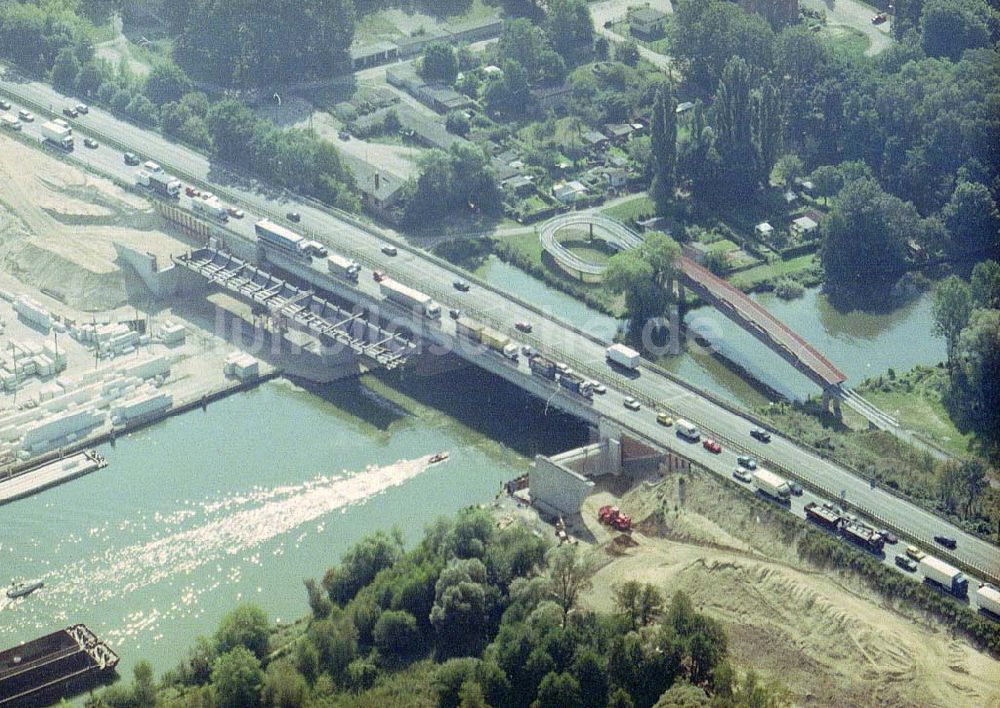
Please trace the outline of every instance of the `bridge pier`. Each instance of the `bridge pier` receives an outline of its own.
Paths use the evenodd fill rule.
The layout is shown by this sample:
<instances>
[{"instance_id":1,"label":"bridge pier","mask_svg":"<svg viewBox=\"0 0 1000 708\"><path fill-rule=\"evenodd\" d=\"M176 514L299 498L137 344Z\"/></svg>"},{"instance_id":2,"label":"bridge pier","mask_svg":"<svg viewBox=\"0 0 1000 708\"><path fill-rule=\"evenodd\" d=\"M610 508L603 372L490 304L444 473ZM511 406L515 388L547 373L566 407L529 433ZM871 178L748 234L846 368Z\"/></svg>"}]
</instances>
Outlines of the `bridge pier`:
<instances>
[{"instance_id":1,"label":"bridge pier","mask_svg":"<svg viewBox=\"0 0 1000 708\"><path fill-rule=\"evenodd\" d=\"M824 388L822 396L822 404L823 410L828 412L832 410L835 417L839 419L842 417L841 400L833 388Z\"/></svg>"}]
</instances>

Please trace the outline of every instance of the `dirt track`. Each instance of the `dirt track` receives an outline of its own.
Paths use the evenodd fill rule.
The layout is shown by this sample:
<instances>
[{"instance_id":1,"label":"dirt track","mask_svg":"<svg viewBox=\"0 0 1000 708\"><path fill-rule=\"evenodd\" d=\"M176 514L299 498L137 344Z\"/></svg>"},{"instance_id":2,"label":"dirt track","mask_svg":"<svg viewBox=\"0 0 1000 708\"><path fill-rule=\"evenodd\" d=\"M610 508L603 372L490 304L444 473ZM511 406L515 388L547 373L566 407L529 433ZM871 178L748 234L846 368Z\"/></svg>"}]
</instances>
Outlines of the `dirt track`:
<instances>
[{"instance_id":1,"label":"dirt track","mask_svg":"<svg viewBox=\"0 0 1000 708\"><path fill-rule=\"evenodd\" d=\"M131 286L131 273L119 269L115 245L120 244L157 255L163 261L187 248L184 243L164 233L165 222L153 212L148 202L103 179L60 161L42 151L0 134L0 251L0 269L28 285L35 287L80 310L93 311L112 309L125 303Z\"/></svg>"},{"instance_id":2,"label":"dirt track","mask_svg":"<svg viewBox=\"0 0 1000 708\"><path fill-rule=\"evenodd\" d=\"M602 548L598 552L606 564L597 573L586 603L594 608L613 609L613 586L624 577L656 584L668 595L681 588L699 607L725 624L736 663L788 687L793 702L824 705L975 706L1000 705L1000 663L951 635L939 624L908 610L898 610L854 579L818 569L797 559L793 544L777 537L777 526L740 508L740 497L712 478L696 476L688 479L684 509L675 512L677 483L671 479L655 490L640 487L620 501L624 511L642 519L665 499L667 511L662 525L647 522L632 534L635 546L608 548L609 533L594 521L597 507L612 500L606 492L589 498L583 520Z\"/></svg>"}]
</instances>

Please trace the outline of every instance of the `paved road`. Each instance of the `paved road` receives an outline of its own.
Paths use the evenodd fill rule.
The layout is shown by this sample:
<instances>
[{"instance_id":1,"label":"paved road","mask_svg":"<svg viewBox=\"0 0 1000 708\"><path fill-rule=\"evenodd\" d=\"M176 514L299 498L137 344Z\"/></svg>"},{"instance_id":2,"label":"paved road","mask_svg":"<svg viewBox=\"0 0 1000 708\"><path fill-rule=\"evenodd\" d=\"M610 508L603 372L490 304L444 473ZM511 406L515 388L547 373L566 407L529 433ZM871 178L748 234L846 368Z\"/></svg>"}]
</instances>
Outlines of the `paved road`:
<instances>
[{"instance_id":1,"label":"paved road","mask_svg":"<svg viewBox=\"0 0 1000 708\"><path fill-rule=\"evenodd\" d=\"M272 197L232 178L224 171L213 167L205 156L117 119L99 109L73 122L82 131L91 128L132 146L142 157L155 159L169 171L185 173L226 200L238 200L256 213L279 218L290 208L302 214L298 228L312 233L327 244L359 259L363 265L387 268L393 276L440 299L443 308L455 307L479 313L513 331L515 321L533 322L533 338L544 344L545 352L594 377L594 371L615 390L594 404L602 414L639 429L669 449L681 444L672 433L657 426L649 403L653 401L724 439L737 441L741 447L791 470L807 484L840 493L848 504L869 510L929 548L934 548L933 535L947 533L958 540L957 557L995 577L1000 576L1000 550L989 543L953 527L935 515L881 489L778 435L766 446L749 438L752 421L647 368L632 382L608 370L604 353L605 343L597 342L561 321L557 312L540 314L515 296L477 285L462 294L452 288L452 282L461 275L458 270L401 246L398 258L386 258L380 251L382 243L378 234L308 204ZM56 111L70 102L42 83L15 82L0 76L0 90L44 106L52 105ZM75 158L129 182L134 179L134 168L125 167L118 152L104 148L89 151L81 146L74 152ZM717 457L704 453L706 466L727 477L732 471L732 452ZM634 392L648 403L641 412L628 412L622 406L622 396ZM255 213L232 223L235 230L251 239ZM36 134L38 122L26 127L26 134Z\"/></svg>"},{"instance_id":2,"label":"paved road","mask_svg":"<svg viewBox=\"0 0 1000 708\"><path fill-rule=\"evenodd\" d=\"M883 51L891 45L892 41L889 31L891 22L887 22L877 26L871 24L871 19L878 11L872 6L856 0L803 0L803 6L813 10L822 10L826 12L828 26L843 25L858 30L868 38L870 44L864 53L868 56L873 56Z\"/></svg>"}]
</instances>

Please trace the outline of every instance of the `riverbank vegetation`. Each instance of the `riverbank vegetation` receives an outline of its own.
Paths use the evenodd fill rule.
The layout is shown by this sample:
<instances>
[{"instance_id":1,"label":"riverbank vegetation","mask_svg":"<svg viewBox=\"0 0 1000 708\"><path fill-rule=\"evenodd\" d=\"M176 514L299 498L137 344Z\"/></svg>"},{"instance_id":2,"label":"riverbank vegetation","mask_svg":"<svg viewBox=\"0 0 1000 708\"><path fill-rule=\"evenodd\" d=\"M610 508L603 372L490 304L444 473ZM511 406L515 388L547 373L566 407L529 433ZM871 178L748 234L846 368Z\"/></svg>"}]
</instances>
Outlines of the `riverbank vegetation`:
<instances>
[{"instance_id":1,"label":"riverbank vegetation","mask_svg":"<svg viewBox=\"0 0 1000 708\"><path fill-rule=\"evenodd\" d=\"M743 677L729 662L726 636L716 621L697 611L681 591L667 600L656 587L628 581L617 588L615 614L582 610L578 601L589 586L595 560L579 545L553 546L519 522L499 529L489 510L470 508L430 526L416 548L404 552L399 534L378 532L361 539L321 581L305 581L311 617L291 632L286 629L272 635L263 611L251 605L240 606L226 616L213 636L198 639L181 665L155 685L147 664L140 664L132 685L111 687L89 702L89 706L218 706L224 708L372 705L391 706L632 706L675 705L663 696L683 693L699 704L722 706L776 706L779 692L758 682L751 672Z\"/></svg>"}]
</instances>

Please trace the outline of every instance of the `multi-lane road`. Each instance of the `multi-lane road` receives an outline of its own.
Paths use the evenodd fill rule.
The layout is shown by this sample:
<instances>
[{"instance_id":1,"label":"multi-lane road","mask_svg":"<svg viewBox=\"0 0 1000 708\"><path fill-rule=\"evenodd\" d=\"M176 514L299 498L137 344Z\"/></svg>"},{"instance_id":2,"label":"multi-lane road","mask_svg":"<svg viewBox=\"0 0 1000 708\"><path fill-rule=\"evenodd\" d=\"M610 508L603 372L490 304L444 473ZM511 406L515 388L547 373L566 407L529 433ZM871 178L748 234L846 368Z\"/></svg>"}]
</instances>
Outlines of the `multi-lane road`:
<instances>
[{"instance_id":1,"label":"multi-lane road","mask_svg":"<svg viewBox=\"0 0 1000 708\"><path fill-rule=\"evenodd\" d=\"M253 238L253 222L259 215L281 220L291 209L301 214L301 222L293 226L367 266L385 269L394 277L439 299L444 308L461 308L515 335L514 322L525 321L534 325L531 337L519 336L552 357L566 362L589 377L605 381L611 390L593 403L600 413L638 431L668 449L677 449L687 456L698 455L703 465L727 477L731 474L737 449L749 451L796 475L806 485L841 498L845 504L866 511L932 550L934 535L944 534L957 538L958 548L952 555L985 576L1000 577L1000 550L990 543L953 527L941 518L855 476L851 472L776 434L767 446L752 440L748 434L755 424L749 419L646 367L638 378L630 379L609 370L605 361L605 344L559 320L559 313L546 313L497 288L475 285L466 293L452 288L454 279L468 275L399 241L392 232L377 230L347 216L305 202L278 197L233 179L205 156L93 107L88 114L71 121L79 138L72 158L128 183L135 180L135 168L124 165L120 149L128 148L144 159L153 159L188 184L213 191L223 200L241 206L249 212L244 220L230 220L229 228L247 238ZM19 107L59 115L63 107L76 103L43 84L0 75L0 91ZM722 456L692 449L655 422L654 403L690 420L724 441ZM632 412L621 405L625 395L637 395L645 404L642 411ZM389 238L399 247L399 256L389 258L380 251ZM90 134L103 144L96 151L82 147L82 137ZM24 125L24 135L37 136L39 122L47 117L39 115L35 123Z\"/></svg>"}]
</instances>

